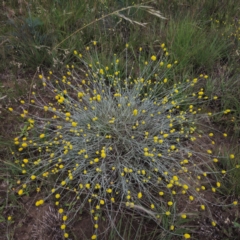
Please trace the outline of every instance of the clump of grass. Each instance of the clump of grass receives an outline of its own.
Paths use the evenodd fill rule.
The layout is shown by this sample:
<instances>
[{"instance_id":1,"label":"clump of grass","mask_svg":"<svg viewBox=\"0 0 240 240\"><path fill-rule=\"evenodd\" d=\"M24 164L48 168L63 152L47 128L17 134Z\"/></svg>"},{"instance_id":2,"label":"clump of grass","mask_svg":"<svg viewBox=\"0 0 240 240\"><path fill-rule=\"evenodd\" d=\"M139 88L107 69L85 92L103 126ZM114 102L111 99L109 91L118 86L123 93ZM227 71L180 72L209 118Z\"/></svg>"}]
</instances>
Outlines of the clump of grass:
<instances>
[{"instance_id":1,"label":"clump of grass","mask_svg":"<svg viewBox=\"0 0 240 240\"><path fill-rule=\"evenodd\" d=\"M187 16L180 21L176 20L171 21L167 30L167 40L169 43L171 50L174 54L174 57L179 60L181 69L189 71L199 72L212 70L217 62L228 57L227 52L230 44L224 39L220 37L220 33L212 29L210 34L203 25L198 23L194 18Z\"/></svg>"},{"instance_id":2,"label":"clump of grass","mask_svg":"<svg viewBox=\"0 0 240 240\"><path fill-rule=\"evenodd\" d=\"M129 35L130 28L125 26L129 25L147 26L146 19L139 17L135 19L135 13L144 12L149 15L164 19L160 12L152 7L141 2L130 5L118 2L110 3L107 1L92 1L91 3L82 1L81 2L74 0L70 2L54 1L52 0L47 2L38 2L26 3L21 5L21 12L15 9L17 4L12 3L4 4L8 13L3 18L3 29L0 33L2 34L0 42L0 57L4 59L8 58L12 69L19 65L19 71L35 71L40 68L45 69L61 68L62 64L66 64L71 62L71 53L75 48L79 48L90 43L94 39L100 39L117 50L117 45L125 43L125 34Z\"/></svg>"},{"instance_id":3,"label":"clump of grass","mask_svg":"<svg viewBox=\"0 0 240 240\"><path fill-rule=\"evenodd\" d=\"M167 77L177 63L170 63L163 43L157 55L152 55L150 59L143 61L140 48L139 62L135 65L130 65L127 59L129 48L128 44L124 52L126 57L125 68L120 70L121 63L117 55L113 56L111 64L107 66L99 62L96 48L97 42L93 41L94 49L92 53L88 46L86 56L74 51L75 56L81 61L79 67L72 65L67 67L65 74L61 77L50 72L48 76L39 75L44 87L50 96L54 96L51 102L45 101L43 97L33 92L29 105L21 101L23 110L20 115L29 122L25 136L14 138L17 149L14 155L16 167L20 170L23 185L18 188L18 195L23 196L34 182L40 186L50 187L45 196L38 199L35 204L39 207L48 201L54 201L63 221L60 227L65 238L69 237L67 227L79 212L88 205L89 211L93 218L93 231L92 240L102 236L98 226L102 217L110 219L113 225L117 216L124 211L133 211L153 221L164 231L179 235L174 229L174 224L181 219L190 218L189 212L184 212L179 205L182 202L188 203L194 201L198 209L207 213L211 218L211 213L208 200L203 197L202 192L207 188L212 188L213 193L221 185L211 165L218 161L211 144L206 148L201 141L204 135L198 125L198 121L204 122L208 115L201 113L201 106L208 98L202 89L195 91L198 81L205 81L206 75L192 80L186 79L169 86ZM190 234L187 232L179 234L190 239ZM36 109L37 113L31 114L32 108ZM167 229L166 222L170 225ZM192 87L193 92L189 93Z\"/></svg>"}]
</instances>

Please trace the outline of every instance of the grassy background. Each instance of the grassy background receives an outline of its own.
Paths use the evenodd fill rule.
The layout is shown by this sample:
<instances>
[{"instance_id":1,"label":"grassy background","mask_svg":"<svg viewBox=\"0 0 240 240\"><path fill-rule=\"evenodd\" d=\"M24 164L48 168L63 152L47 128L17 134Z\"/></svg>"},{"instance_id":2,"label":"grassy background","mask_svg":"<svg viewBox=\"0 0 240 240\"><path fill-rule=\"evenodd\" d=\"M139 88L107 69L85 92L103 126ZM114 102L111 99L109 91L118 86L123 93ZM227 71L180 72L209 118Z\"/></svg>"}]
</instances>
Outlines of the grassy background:
<instances>
[{"instance_id":1,"label":"grassy background","mask_svg":"<svg viewBox=\"0 0 240 240\"><path fill-rule=\"evenodd\" d=\"M240 163L239 157L240 117L240 34L240 5L238 0L221 1L197 0L180 0L135 1L135 5L140 4L151 6L160 11L166 19L157 18L137 7L120 12L125 16L141 23L147 23L146 28L136 24L131 24L125 19L113 14L98 21L98 19L119 9L123 9L132 5L132 1L119 0L115 1L81 1L73 0L65 1L61 0L23 1L8 0L3 2L0 11L0 114L0 142L1 146L0 159L0 222L7 230L8 239L12 239L14 229L20 226L18 222L12 227L4 220L16 209L22 210L14 193L10 190L17 180L14 176L15 172L8 163L11 153L12 145L11 140L13 136L21 134L23 123L9 114L6 109L10 106L18 108L20 99L28 100L30 92L34 89L43 94L40 83L37 78L38 74L52 70L61 72L62 66L75 61L72 53L75 49L84 54L86 47L92 45L92 41L97 41L97 52L103 63L109 64L106 56L114 53L121 54L127 42L136 52L142 46L142 53L146 58L158 51L160 45L165 42L170 60L178 60L178 66L170 76L174 82L184 78L192 78L201 74L205 74L209 76L203 87L209 96L218 96L218 100L208 104L205 111L231 109L231 113L227 115L221 114L213 118L212 123L217 130L228 133L229 137L223 140L219 135L219 148L227 156L229 152L234 152L236 156L234 164L227 159L221 168L230 169L235 165ZM235 169L224 178L222 194L230 198L238 197L240 193L239 180L240 176L239 169ZM222 233L226 235L226 239L233 239L237 226L232 224L232 230L221 228ZM130 51L129 63L139 57ZM154 229L151 236L158 236ZM131 232L126 232L130 239ZM144 226L144 222L140 226Z\"/></svg>"}]
</instances>

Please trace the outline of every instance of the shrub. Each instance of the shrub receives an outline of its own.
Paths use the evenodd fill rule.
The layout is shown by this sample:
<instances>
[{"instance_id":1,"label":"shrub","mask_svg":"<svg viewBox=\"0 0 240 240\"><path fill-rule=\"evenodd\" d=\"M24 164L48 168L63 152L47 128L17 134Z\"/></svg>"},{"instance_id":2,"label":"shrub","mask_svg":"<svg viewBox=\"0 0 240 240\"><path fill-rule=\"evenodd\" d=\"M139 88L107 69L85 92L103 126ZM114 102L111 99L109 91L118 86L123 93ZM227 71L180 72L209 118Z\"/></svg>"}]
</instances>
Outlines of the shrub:
<instances>
[{"instance_id":1,"label":"shrub","mask_svg":"<svg viewBox=\"0 0 240 240\"><path fill-rule=\"evenodd\" d=\"M211 188L214 193L221 184L218 179L212 162L218 162L213 149L210 138L212 134L204 137L203 127L209 114L201 113L201 106L205 101L209 101L203 89L195 90L198 82L208 77L203 75L192 80L185 80L175 83L166 77L178 62L172 63L168 62L165 45L162 44L159 53L151 57L148 61L144 61L139 48L139 63L131 67L127 61L123 64L114 54L111 65L106 66L97 60L99 56L88 50L84 57L75 50L74 54L82 61L78 68L74 65L68 66L65 74L60 78L51 72L46 78L42 75L39 76L47 93L55 98L50 102L44 97L33 92L31 101L27 105L29 112L25 106L21 116L27 120L27 131L23 137L13 139L19 150L14 154L16 165L21 172L24 184L17 190L19 195L25 194L33 181L42 186L50 187L44 198L39 198L36 202L37 207L48 201L54 201L59 213L63 215L63 222L61 226L65 239L69 236L66 230L68 225L81 210L89 203L89 211L94 219L92 240L102 233L98 230L98 222L100 217L109 218L112 225L117 215L127 211L132 211L142 215L154 221L161 227L166 219L171 226L170 231L174 229L174 223L179 219L184 219L190 216L179 205L195 202L196 207L204 211L208 210L210 215L209 202L201 193L207 188ZM119 71L121 64L126 65L123 71ZM184 232L183 236L188 239L191 235ZM128 45L125 50L126 56L129 50ZM31 114L32 108L36 109L35 113ZM95 50L97 42L93 42Z\"/></svg>"}]
</instances>

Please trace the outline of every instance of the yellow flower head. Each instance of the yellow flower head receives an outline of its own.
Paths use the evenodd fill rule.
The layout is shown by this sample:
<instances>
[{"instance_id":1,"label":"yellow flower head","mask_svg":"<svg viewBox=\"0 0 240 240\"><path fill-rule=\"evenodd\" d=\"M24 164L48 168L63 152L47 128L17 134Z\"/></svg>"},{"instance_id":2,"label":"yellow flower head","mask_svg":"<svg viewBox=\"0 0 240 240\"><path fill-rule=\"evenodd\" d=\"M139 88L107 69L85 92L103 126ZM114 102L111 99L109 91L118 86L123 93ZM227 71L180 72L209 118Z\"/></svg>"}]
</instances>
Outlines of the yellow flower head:
<instances>
[{"instance_id":1,"label":"yellow flower head","mask_svg":"<svg viewBox=\"0 0 240 240\"><path fill-rule=\"evenodd\" d=\"M204 210L205 210L205 205L201 205L201 209Z\"/></svg>"},{"instance_id":2,"label":"yellow flower head","mask_svg":"<svg viewBox=\"0 0 240 240\"><path fill-rule=\"evenodd\" d=\"M194 197L193 196L189 196L189 200L192 201L194 200Z\"/></svg>"},{"instance_id":3,"label":"yellow flower head","mask_svg":"<svg viewBox=\"0 0 240 240\"><path fill-rule=\"evenodd\" d=\"M72 122L72 126L75 127L77 126L77 122Z\"/></svg>"},{"instance_id":4,"label":"yellow flower head","mask_svg":"<svg viewBox=\"0 0 240 240\"><path fill-rule=\"evenodd\" d=\"M211 223L214 228L216 226L216 222L214 221L211 222Z\"/></svg>"},{"instance_id":5,"label":"yellow flower head","mask_svg":"<svg viewBox=\"0 0 240 240\"><path fill-rule=\"evenodd\" d=\"M31 180L35 180L36 178L35 174L34 176L33 174L31 177Z\"/></svg>"},{"instance_id":6,"label":"yellow flower head","mask_svg":"<svg viewBox=\"0 0 240 240\"><path fill-rule=\"evenodd\" d=\"M154 55L152 55L151 58L152 61L156 61L157 57Z\"/></svg>"},{"instance_id":7,"label":"yellow flower head","mask_svg":"<svg viewBox=\"0 0 240 240\"><path fill-rule=\"evenodd\" d=\"M138 198L141 199L142 197L142 193L140 191L138 194Z\"/></svg>"},{"instance_id":8,"label":"yellow flower head","mask_svg":"<svg viewBox=\"0 0 240 240\"><path fill-rule=\"evenodd\" d=\"M109 193L112 193L112 188L111 190L110 188L106 190L108 194Z\"/></svg>"},{"instance_id":9,"label":"yellow flower head","mask_svg":"<svg viewBox=\"0 0 240 240\"><path fill-rule=\"evenodd\" d=\"M23 193L23 189L21 189L18 191L18 195L22 195Z\"/></svg>"},{"instance_id":10,"label":"yellow flower head","mask_svg":"<svg viewBox=\"0 0 240 240\"><path fill-rule=\"evenodd\" d=\"M28 163L28 159L23 159L23 161L26 165Z\"/></svg>"},{"instance_id":11,"label":"yellow flower head","mask_svg":"<svg viewBox=\"0 0 240 240\"><path fill-rule=\"evenodd\" d=\"M237 206L235 205L238 205L238 201L235 201L234 200L233 205Z\"/></svg>"},{"instance_id":12,"label":"yellow flower head","mask_svg":"<svg viewBox=\"0 0 240 240\"><path fill-rule=\"evenodd\" d=\"M136 109L133 110L133 114L135 117L138 113L138 110Z\"/></svg>"},{"instance_id":13,"label":"yellow flower head","mask_svg":"<svg viewBox=\"0 0 240 240\"><path fill-rule=\"evenodd\" d=\"M45 136L45 134L40 134L39 138L44 138Z\"/></svg>"},{"instance_id":14,"label":"yellow flower head","mask_svg":"<svg viewBox=\"0 0 240 240\"><path fill-rule=\"evenodd\" d=\"M37 206L39 206L43 204L44 202L44 200L42 199L40 200L39 200L34 204Z\"/></svg>"},{"instance_id":15,"label":"yellow flower head","mask_svg":"<svg viewBox=\"0 0 240 240\"><path fill-rule=\"evenodd\" d=\"M171 214L170 211L166 211L168 212L164 213L168 216Z\"/></svg>"},{"instance_id":16,"label":"yellow flower head","mask_svg":"<svg viewBox=\"0 0 240 240\"><path fill-rule=\"evenodd\" d=\"M61 214L61 212L62 214L64 210L61 208L57 211Z\"/></svg>"},{"instance_id":17,"label":"yellow flower head","mask_svg":"<svg viewBox=\"0 0 240 240\"><path fill-rule=\"evenodd\" d=\"M66 225L64 224L63 225L62 223L61 228L63 231L66 227Z\"/></svg>"},{"instance_id":18,"label":"yellow flower head","mask_svg":"<svg viewBox=\"0 0 240 240\"><path fill-rule=\"evenodd\" d=\"M185 239L190 239L191 237L191 235L187 233L185 233L184 236Z\"/></svg>"},{"instance_id":19,"label":"yellow flower head","mask_svg":"<svg viewBox=\"0 0 240 240\"><path fill-rule=\"evenodd\" d=\"M218 181L216 184L217 187L220 187L221 185L220 181L219 183Z\"/></svg>"},{"instance_id":20,"label":"yellow flower head","mask_svg":"<svg viewBox=\"0 0 240 240\"><path fill-rule=\"evenodd\" d=\"M60 194L57 194L56 193L55 198L59 199L57 198L60 198Z\"/></svg>"}]
</instances>

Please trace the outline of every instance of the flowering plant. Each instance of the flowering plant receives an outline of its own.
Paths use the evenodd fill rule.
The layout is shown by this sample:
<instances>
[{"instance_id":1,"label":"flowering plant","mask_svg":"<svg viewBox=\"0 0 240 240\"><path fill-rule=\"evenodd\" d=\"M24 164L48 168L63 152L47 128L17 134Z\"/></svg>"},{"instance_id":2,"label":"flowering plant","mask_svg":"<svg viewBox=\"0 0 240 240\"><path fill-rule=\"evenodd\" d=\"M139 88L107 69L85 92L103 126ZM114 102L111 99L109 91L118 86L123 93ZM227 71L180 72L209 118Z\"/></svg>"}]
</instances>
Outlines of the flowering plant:
<instances>
[{"instance_id":1,"label":"flowering plant","mask_svg":"<svg viewBox=\"0 0 240 240\"><path fill-rule=\"evenodd\" d=\"M85 205L89 202L89 210L95 220L93 239L97 236L99 216L103 214L111 218L118 215L123 209L134 211L151 219L161 226L162 219L166 217L171 225L170 230L174 229L174 222L178 218L187 218L187 214L178 209L178 202L183 199L187 202L195 201L202 211L209 209L207 200L202 197L201 191L210 186L214 192L220 186L213 166L218 160L211 147L196 150L196 145L202 144L201 139L204 135L197 122L204 120L208 114L201 113L201 106L204 102L209 100L202 89L196 90L196 84L200 81L206 79L206 74L192 80L187 79L180 82L168 84L174 80L168 78L169 72L177 65L177 61L170 63L166 46L162 44L159 53L150 57L150 61L141 65L141 56L139 56L139 67L136 75L134 66L130 67L126 64L124 71L120 70L120 60L114 55L111 65L107 66L103 65L90 54L85 58L75 50L74 54L82 61L79 69L73 65L67 67L66 73L60 78L50 71L46 79L40 74L44 87L54 99L48 102L33 92L29 107L33 107L44 113L44 117L29 113L25 107L20 116L27 119L27 133L22 137L15 138L15 143L18 147L15 162L21 170L24 183L18 191L18 195L23 195L28 187L33 181L51 186L51 191L44 198L38 199L35 203L37 207L54 198L59 213L63 215L63 223L61 227L65 238L69 237L66 226ZM211 144L212 133L206 140ZM185 233L184 238L190 238L190 234Z\"/></svg>"}]
</instances>

